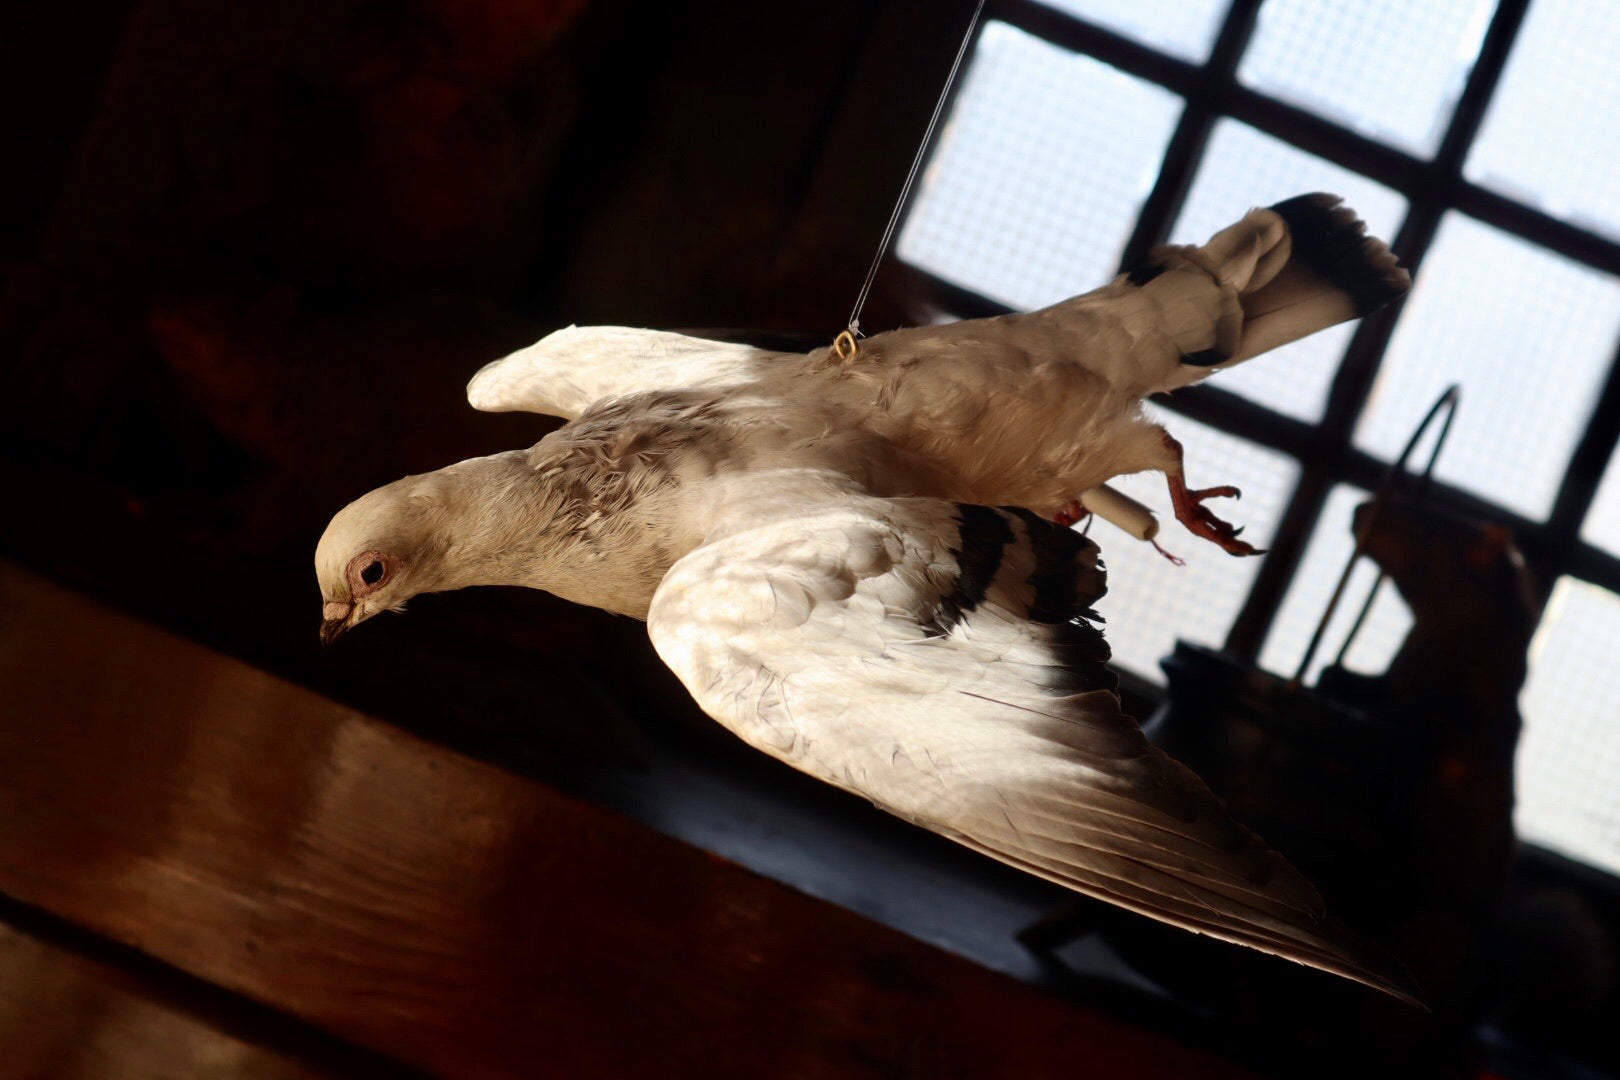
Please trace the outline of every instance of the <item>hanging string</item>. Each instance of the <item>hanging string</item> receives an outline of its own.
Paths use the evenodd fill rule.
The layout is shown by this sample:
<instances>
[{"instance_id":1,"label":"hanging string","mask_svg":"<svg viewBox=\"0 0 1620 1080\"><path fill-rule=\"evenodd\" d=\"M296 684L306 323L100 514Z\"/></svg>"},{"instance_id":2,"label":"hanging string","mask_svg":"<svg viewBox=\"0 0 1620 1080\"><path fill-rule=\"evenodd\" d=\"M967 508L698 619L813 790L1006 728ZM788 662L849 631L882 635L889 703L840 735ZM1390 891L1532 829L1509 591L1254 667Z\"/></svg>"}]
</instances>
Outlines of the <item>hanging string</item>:
<instances>
[{"instance_id":1,"label":"hanging string","mask_svg":"<svg viewBox=\"0 0 1620 1080\"><path fill-rule=\"evenodd\" d=\"M978 0L938 99L903 184L849 318L846 329L839 333L832 347L840 360L847 363L859 352L857 339L861 336L860 317L933 137L934 133L971 43L986 0Z\"/></svg>"}]
</instances>

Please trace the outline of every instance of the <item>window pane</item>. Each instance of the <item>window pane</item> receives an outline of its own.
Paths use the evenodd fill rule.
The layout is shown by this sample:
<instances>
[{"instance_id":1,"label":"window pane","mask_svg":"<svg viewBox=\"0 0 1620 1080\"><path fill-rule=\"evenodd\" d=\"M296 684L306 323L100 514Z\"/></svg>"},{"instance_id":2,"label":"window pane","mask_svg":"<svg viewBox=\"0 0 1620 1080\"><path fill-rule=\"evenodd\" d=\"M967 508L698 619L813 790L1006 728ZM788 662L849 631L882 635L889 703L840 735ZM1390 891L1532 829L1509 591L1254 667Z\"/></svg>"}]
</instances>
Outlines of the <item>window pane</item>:
<instances>
[{"instance_id":1,"label":"window pane","mask_svg":"<svg viewBox=\"0 0 1620 1080\"><path fill-rule=\"evenodd\" d=\"M1109 591L1097 607L1107 620L1105 631L1118 666L1162 684L1159 660L1170 653L1177 638L1220 647L1258 572L1260 558L1230 556L1211 542L1190 535L1173 519L1165 479L1157 472L1117 478L1112 485L1157 512L1163 528L1158 542L1187 563L1176 567L1148 544L1132 538L1102 521L1091 525L1091 535L1101 546L1109 577ZM1262 549L1269 542L1295 486L1299 469L1290 458L1164 410L1149 410L1184 445L1189 484L1197 488L1232 483L1242 488L1242 500L1215 500L1211 505L1220 516L1247 528L1243 537Z\"/></svg>"},{"instance_id":2,"label":"window pane","mask_svg":"<svg viewBox=\"0 0 1620 1080\"><path fill-rule=\"evenodd\" d=\"M1620 237L1620 174L1615 167L1620 158L1620 81L1614 77L1614 58L1620 51L1620 7L1608 0L1538 0L1532 3L1465 169L1468 178L1537 206L1548 213Z\"/></svg>"},{"instance_id":3,"label":"window pane","mask_svg":"<svg viewBox=\"0 0 1620 1080\"><path fill-rule=\"evenodd\" d=\"M1067 12L1134 40L1191 62L1200 63L1207 58L1228 6L1227 0L1041 0L1045 5Z\"/></svg>"},{"instance_id":4,"label":"window pane","mask_svg":"<svg viewBox=\"0 0 1620 1080\"><path fill-rule=\"evenodd\" d=\"M1369 492L1342 484L1331 491L1308 544L1301 563L1266 640L1260 659L1261 667L1282 677L1293 677L1354 546L1351 515L1356 507L1369 498ZM1354 672L1372 675L1383 674L1414 620L1392 583L1385 582L1344 664ZM1334 661L1378 571L1370 559L1361 559L1304 679L1313 686L1323 667Z\"/></svg>"},{"instance_id":5,"label":"window pane","mask_svg":"<svg viewBox=\"0 0 1620 1080\"><path fill-rule=\"evenodd\" d=\"M1478 50L1494 4L1491 0L1426 0L1422 3L1374 2L1363 0L1269 0L1261 10L1257 30L1239 68L1239 79L1255 89L1316 112L1347 127L1425 156L1436 149Z\"/></svg>"},{"instance_id":6,"label":"window pane","mask_svg":"<svg viewBox=\"0 0 1620 1080\"><path fill-rule=\"evenodd\" d=\"M1616 556L1620 556L1620 454L1615 454L1611 459L1598 488L1581 529L1582 538Z\"/></svg>"},{"instance_id":7,"label":"window pane","mask_svg":"<svg viewBox=\"0 0 1620 1080\"><path fill-rule=\"evenodd\" d=\"M1363 217L1373 234L1390 241L1406 215L1406 199L1391 189L1229 118L1218 122L1171 235L1174 243L1201 243L1256 205L1269 205L1298 194L1321 191L1339 194ZM1259 360L1211 376L1211 384L1249 398L1285 414L1308 422L1320 419L1336 368L1355 326L1347 324L1290 344Z\"/></svg>"},{"instance_id":8,"label":"window pane","mask_svg":"<svg viewBox=\"0 0 1620 1080\"><path fill-rule=\"evenodd\" d=\"M1559 579L1531 649L1531 671L1521 702L1526 723L1518 751L1516 825L1521 837L1620 874L1620 744L1620 672L1614 664L1614 644L1620 640L1620 597L1604 589L1567 577Z\"/></svg>"},{"instance_id":9,"label":"window pane","mask_svg":"<svg viewBox=\"0 0 1620 1080\"><path fill-rule=\"evenodd\" d=\"M1425 408L1451 381L1463 384L1461 408L1436 475L1534 519L1548 512L1575 444L1590 415L1599 385L1610 363L1620 328L1620 281L1455 213L1446 216L1398 325L1356 436L1357 445L1386 458L1397 456Z\"/></svg>"},{"instance_id":10,"label":"window pane","mask_svg":"<svg viewBox=\"0 0 1620 1080\"><path fill-rule=\"evenodd\" d=\"M1061 50L1002 22L986 25L958 99L899 240L898 254L909 263L1017 308L1036 308L1097 287L1116 275L1122 249L1153 181L1181 105L1180 97L1088 58Z\"/></svg>"}]
</instances>

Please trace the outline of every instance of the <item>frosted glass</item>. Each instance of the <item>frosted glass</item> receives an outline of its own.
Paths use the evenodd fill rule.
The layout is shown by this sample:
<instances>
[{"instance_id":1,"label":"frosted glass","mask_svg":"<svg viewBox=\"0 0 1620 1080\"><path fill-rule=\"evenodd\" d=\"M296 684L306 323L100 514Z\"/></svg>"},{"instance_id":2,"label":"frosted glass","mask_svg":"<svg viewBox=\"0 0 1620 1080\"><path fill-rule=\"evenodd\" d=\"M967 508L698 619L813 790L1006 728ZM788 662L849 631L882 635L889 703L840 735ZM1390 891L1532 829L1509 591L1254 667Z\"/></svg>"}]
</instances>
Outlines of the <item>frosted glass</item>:
<instances>
[{"instance_id":1,"label":"frosted glass","mask_svg":"<svg viewBox=\"0 0 1620 1080\"><path fill-rule=\"evenodd\" d=\"M1614 58L1620 51L1620 6L1609 0L1537 0L1530 7L1465 168L1467 178L1581 225L1620 237L1620 101L1620 80L1614 76Z\"/></svg>"},{"instance_id":2,"label":"frosted glass","mask_svg":"<svg viewBox=\"0 0 1620 1080\"><path fill-rule=\"evenodd\" d=\"M1593 585L1567 577L1559 579L1531 648L1531 671L1521 702L1526 723L1518 750L1516 826L1521 837L1620 874L1620 742L1620 671L1614 663L1614 645L1620 638L1620 596Z\"/></svg>"},{"instance_id":3,"label":"frosted glass","mask_svg":"<svg viewBox=\"0 0 1620 1080\"><path fill-rule=\"evenodd\" d=\"M1588 420L1620 334L1620 281L1453 212L1445 217L1398 324L1354 441L1360 446L1387 459L1398 454L1427 404L1450 382L1462 383L1461 405L1437 475L1535 520L1546 516L1575 445Z\"/></svg>"},{"instance_id":4,"label":"frosted glass","mask_svg":"<svg viewBox=\"0 0 1620 1080\"><path fill-rule=\"evenodd\" d=\"M1238 68L1241 81L1257 90L1312 111L1359 132L1427 157L1437 148L1475 57L1494 6L1492 0L1270 0L1261 8L1257 30Z\"/></svg>"},{"instance_id":5,"label":"frosted glass","mask_svg":"<svg viewBox=\"0 0 1620 1080\"><path fill-rule=\"evenodd\" d=\"M911 264L1016 308L1036 308L1100 286L1116 275L1122 251L1154 179L1182 103L1180 97L1086 57L1065 51L1001 22L986 24L959 95L900 236L896 253Z\"/></svg>"},{"instance_id":6,"label":"frosted glass","mask_svg":"<svg viewBox=\"0 0 1620 1080\"><path fill-rule=\"evenodd\" d=\"M1364 176L1324 160L1232 119L1219 120L1170 237L1173 243L1201 243L1255 205L1269 205L1299 194L1322 191L1338 194L1366 221L1372 234L1391 240L1405 217L1407 202L1402 195ZM1280 412L1311 423L1320 419L1340 360L1355 326L1346 324L1288 345L1257 360L1211 376L1210 384L1241 395Z\"/></svg>"},{"instance_id":7,"label":"frosted glass","mask_svg":"<svg viewBox=\"0 0 1620 1080\"><path fill-rule=\"evenodd\" d=\"M1352 517L1355 508L1371 496L1366 491L1341 484L1330 492L1301 562L1266 639L1260 658L1262 668L1288 679L1294 675L1353 548ZM1371 675L1382 674L1400 647L1414 619L1392 583L1386 582L1344 662L1351 671ZM1369 559L1361 559L1304 680L1313 686L1323 667L1334 661L1378 571Z\"/></svg>"},{"instance_id":8,"label":"frosted glass","mask_svg":"<svg viewBox=\"0 0 1620 1080\"><path fill-rule=\"evenodd\" d=\"M1115 479L1112 485L1156 511L1161 522L1160 544L1187 562L1176 567L1152 547L1099 520L1093 523L1089 533L1100 545L1109 575L1109 592L1098 605L1117 666L1162 684L1164 680L1158 665L1179 638L1214 647L1221 646L1252 585L1261 558L1231 556L1211 542L1190 535L1174 520L1163 475L1153 472ZM1292 459L1210 427L1161 410L1149 410L1184 445L1189 485L1195 487L1235 484L1243 490L1242 500L1218 499L1209 503L1218 515L1246 529L1243 537L1262 549L1269 543L1298 479L1298 468Z\"/></svg>"},{"instance_id":9,"label":"frosted glass","mask_svg":"<svg viewBox=\"0 0 1620 1080\"><path fill-rule=\"evenodd\" d=\"M1228 0L1040 0L1047 6L1064 11L1161 51L1199 64L1207 58L1228 7Z\"/></svg>"},{"instance_id":10,"label":"frosted glass","mask_svg":"<svg viewBox=\"0 0 1620 1080\"><path fill-rule=\"evenodd\" d=\"M1620 454L1616 454L1611 459L1597 490L1581 529L1582 539L1620 557Z\"/></svg>"}]
</instances>

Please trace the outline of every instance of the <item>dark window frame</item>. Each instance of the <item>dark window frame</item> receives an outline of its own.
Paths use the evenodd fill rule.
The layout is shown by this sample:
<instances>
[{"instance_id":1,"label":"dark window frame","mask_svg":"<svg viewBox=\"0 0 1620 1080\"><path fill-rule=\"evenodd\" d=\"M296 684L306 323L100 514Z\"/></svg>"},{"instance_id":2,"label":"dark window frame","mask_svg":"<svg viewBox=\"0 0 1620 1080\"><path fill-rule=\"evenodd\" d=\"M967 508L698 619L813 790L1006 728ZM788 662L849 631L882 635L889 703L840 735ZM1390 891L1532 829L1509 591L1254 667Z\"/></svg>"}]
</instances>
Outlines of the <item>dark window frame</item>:
<instances>
[{"instance_id":1,"label":"dark window frame","mask_svg":"<svg viewBox=\"0 0 1620 1080\"><path fill-rule=\"evenodd\" d=\"M1125 247L1121 264L1130 265L1165 238L1179 213L1216 121L1227 116L1385 185L1408 199L1407 217L1390 244L1406 266L1418 272L1446 211L1456 211L1592 268L1620 276L1620 244L1466 180L1462 169L1528 9L1529 0L1500 0L1438 149L1428 161L1241 85L1235 71L1254 32L1262 0L1234 0L1203 64L1185 62L1034 0L991 0L980 22L1004 21L1062 48L1079 52L1179 94L1187 103L1169 141L1158 176ZM1352 437L1396 323L1398 304L1361 320L1339 365L1323 415L1316 424L1296 419L1209 384L1188 389L1167 399L1165 407L1295 458L1302 472L1255 581L1224 642L1229 652L1255 660L1331 489L1341 482L1371 489L1381 480L1388 463L1352 445ZM1582 540L1580 528L1620 434L1620 350L1618 346L1588 423L1577 443L1551 511L1544 521L1532 520L1459 488L1437 482L1435 496L1448 506L1502 522L1513 529L1539 584L1543 604L1559 576L1568 575L1620 592L1620 559ZM1007 313L1009 307L911 265L939 306L960 317Z\"/></svg>"},{"instance_id":2,"label":"dark window frame","mask_svg":"<svg viewBox=\"0 0 1620 1080\"><path fill-rule=\"evenodd\" d=\"M1466 180L1462 170L1528 12L1530 0L1499 0L1435 154L1426 160L1240 84L1237 67L1255 31L1263 0L1233 0L1202 64L1182 60L1036 0L988 0L977 28L1002 21L1069 51L1083 54L1182 96L1185 106L1165 150L1160 171L1122 253L1121 265L1131 265L1170 234L1218 119L1230 118L1383 184L1408 199L1408 212L1390 247L1415 274L1420 268L1446 212L1454 210L1588 267L1620 276L1620 243ZM1331 491L1341 483L1374 490L1387 472L1387 462L1352 445L1354 428L1366 404L1399 314L1399 303L1361 319L1339 364L1323 414L1316 423L1299 420L1210 384L1184 389L1161 403L1172 411L1290 456L1301 472L1250 591L1223 641L1226 651L1255 662ZM1538 587L1542 608L1559 578L1566 575L1620 593L1620 558L1581 539L1580 529L1620 436L1620 348L1618 342L1590 416L1574 450L1546 520L1532 520L1455 486L1436 481L1431 496L1446 507L1503 523L1513 530ZM959 317L983 317L1014 309L908 263L907 270L940 309ZM1620 899L1620 876L1537 848L1536 857L1591 887ZM1162 691L1126 673L1125 689L1142 705L1152 705Z\"/></svg>"}]
</instances>

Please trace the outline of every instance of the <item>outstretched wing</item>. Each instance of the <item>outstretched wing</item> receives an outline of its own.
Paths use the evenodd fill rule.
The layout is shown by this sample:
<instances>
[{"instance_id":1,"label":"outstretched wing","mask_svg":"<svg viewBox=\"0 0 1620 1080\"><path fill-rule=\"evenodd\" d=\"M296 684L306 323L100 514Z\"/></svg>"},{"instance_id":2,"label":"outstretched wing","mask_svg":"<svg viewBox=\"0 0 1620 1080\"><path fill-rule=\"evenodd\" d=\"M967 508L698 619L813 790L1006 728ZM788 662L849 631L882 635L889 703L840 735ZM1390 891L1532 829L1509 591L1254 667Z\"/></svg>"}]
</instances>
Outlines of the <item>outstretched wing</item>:
<instances>
[{"instance_id":1,"label":"outstretched wing","mask_svg":"<svg viewBox=\"0 0 1620 1080\"><path fill-rule=\"evenodd\" d=\"M599 399L648 391L677 389L722 391L753 381L760 366L782 355L752 345L691 336L674 332L610 326L569 327L549 334L536 343L482 367L466 388L470 405L482 411L527 411L573 419Z\"/></svg>"},{"instance_id":2,"label":"outstretched wing","mask_svg":"<svg viewBox=\"0 0 1620 1080\"><path fill-rule=\"evenodd\" d=\"M1088 607L1105 589L1092 541L1019 511L917 499L885 500L849 495L793 504L779 494L721 512L722 527L711 540L676 563L653 598L648 627L657 650L707 712L756 748L976 850L1090 895L1181 927L1263 950L1407 997L1400 985L1348 932L1323 914L1320 896L1301 874L1230 817L1198 777L1153 747L1120 709L1102 635L1088 622Z\"/></svg>"}]
</instances>

